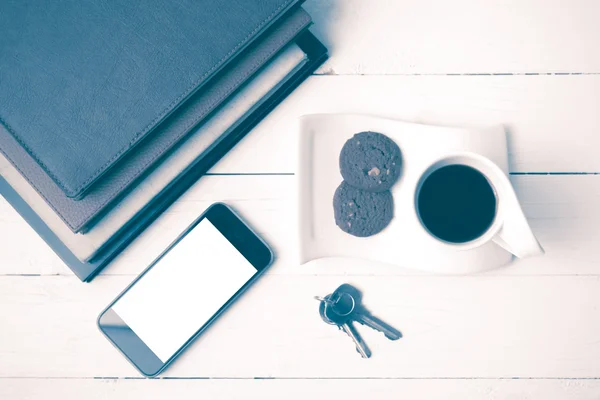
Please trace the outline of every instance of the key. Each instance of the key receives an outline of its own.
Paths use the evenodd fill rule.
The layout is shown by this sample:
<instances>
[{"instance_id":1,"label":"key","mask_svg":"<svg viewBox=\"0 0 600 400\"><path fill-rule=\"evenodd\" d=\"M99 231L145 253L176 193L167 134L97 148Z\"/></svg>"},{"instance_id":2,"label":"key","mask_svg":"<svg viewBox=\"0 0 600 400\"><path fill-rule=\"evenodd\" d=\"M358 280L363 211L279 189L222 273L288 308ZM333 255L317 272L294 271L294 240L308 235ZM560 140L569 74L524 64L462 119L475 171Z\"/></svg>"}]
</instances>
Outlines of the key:
<instances>
[{"instance_id":1,"label":"key","mask_svg":"<svg viewBox=\"0 0 600 400\"><path fill-rule=\"evenodd\" d=\"M350 321L355 321L363 325L383 333L389 340L399 340L402 336L401 332L392 327L378 318L370 314L355 298L356 290L349 285L342 285L331 295L330 299L332 303L329 308L332 310L331 314L337 314L341 319L334 317L330 319L335 320L341 320L346 319Z\"/></svg>"},{"instance_id":2,"label":"key","mask_svg":"<svg viewBox=\"0 0 600 400\"><path fill-rule=\"evenodd\" d=\"M356 347L357 352L361 355L362 358L368 358L371 356L371 352L362 338L355 329L350 319L344 316L339 316L338 314L331 312L332 305L335 305L336 300L331 298L331 295L328 295L323 298L317 298L320 302L319 310L322 320L328 324L338 326L338 328L346 333L353 341Z\"/></svg>"}]
</instances>

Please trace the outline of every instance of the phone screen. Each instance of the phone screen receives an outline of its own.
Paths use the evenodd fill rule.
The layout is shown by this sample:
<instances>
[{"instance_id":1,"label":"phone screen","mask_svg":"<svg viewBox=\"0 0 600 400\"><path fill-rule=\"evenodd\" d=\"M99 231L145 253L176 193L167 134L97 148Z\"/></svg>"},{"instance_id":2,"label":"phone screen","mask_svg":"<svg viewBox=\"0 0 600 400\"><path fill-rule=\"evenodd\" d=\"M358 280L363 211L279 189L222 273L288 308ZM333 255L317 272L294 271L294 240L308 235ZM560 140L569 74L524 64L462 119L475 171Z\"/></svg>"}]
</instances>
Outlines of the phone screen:
<instances>
[{"instance_id":1,"label":"phone screen","mask_svg":"<svg viewBox=\"0 0 600 400\"><path fill-rule=\"evenodd\" d=\"M258 271L244 256L208 219L204 218L127 291L113 304L112 309L118 316L164 364L237 293Z\"/></svg>"}]
</instances>

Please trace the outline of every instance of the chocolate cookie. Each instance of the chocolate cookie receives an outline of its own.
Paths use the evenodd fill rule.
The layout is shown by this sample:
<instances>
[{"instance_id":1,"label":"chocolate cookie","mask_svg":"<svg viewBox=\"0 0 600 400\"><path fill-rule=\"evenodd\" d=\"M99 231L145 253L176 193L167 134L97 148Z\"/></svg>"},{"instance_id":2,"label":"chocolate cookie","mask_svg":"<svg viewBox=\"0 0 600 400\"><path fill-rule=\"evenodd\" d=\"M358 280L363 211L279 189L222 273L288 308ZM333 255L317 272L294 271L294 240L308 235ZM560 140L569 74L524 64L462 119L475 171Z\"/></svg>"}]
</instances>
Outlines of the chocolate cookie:
<instances>
[{"instance_id":1,"label":"chocolate cookie","mask_svg":"<svg viewBox=\"0 0 600 400\"><path fill-rule=\"evenodd\" d=\"M356 134L345 143L341 151L339 163L341 174L345 181L357 188L375 192L389 190L400 176L401 170L401 151L394 141L382 134L374 132L361 132Z\"/></svg>"},{"instance_id":2,"label":"chocolate cookie","mask_svg":"<svg viewBox=\"0 0 600 400\"><path fill-rule=\"evenodd\" d=\"M334 212L336 224L345 232L358 237L366 237L374 235L383 230L393 218L393 200L391 192L387 191L381 192L371 192L358 189L343 181L335 192L333 200Z\"/></svg>"}]
</instances>

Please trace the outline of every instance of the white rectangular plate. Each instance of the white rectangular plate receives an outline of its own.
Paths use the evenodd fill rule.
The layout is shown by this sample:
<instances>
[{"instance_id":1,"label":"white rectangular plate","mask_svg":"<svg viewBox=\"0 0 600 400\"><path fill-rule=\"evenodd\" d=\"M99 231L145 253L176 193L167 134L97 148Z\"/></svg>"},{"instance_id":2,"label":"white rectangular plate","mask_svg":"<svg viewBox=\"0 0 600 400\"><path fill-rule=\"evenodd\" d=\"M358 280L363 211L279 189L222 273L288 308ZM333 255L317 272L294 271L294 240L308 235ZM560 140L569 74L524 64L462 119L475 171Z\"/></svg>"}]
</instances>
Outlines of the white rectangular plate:
<instances>
[{"instance_id":1,"label":"white rectangular plate","mask_svg":"<svg viewBox=\"0 0 600 400\"><path fill-rule=\"evenodd\" d=\"M485 156L494 162L507 174L508 168L506 134L502 126L479 129L463 129L424 125L360 115L331 114L301 116L299 127L298 164L297 174L298 194L299 259L301 263L324 257L350 257L372 260L410 268L442 273L471 273L487 270L506 264L512 259L512 255L491 242L473 250L454 250L433 240L421 225L414 207L415 192L422 174L433 164L440 159L457 153L472 152ZM366 238L358 238L343 232L335 223L333 209L333 196L342 179L339 169L339 154L345 142L355 134L363 131L374 131L384 134L396 142L402 153L402 175L392 189L394 200L394 217L390 224L379 234Z\"/></svg>"}]
</instances>

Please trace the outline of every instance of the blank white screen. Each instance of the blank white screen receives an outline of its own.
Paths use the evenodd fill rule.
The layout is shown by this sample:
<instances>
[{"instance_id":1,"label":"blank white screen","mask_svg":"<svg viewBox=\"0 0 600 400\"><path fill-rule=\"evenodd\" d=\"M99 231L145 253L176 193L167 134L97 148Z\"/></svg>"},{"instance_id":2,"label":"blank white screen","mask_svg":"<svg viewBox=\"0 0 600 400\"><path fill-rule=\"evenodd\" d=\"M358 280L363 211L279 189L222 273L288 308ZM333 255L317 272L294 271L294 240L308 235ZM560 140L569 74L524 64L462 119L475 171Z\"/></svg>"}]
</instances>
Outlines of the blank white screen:
<instances>
[{"instance_id":1,"label":"blank white screen","mask_svg":"<svg viewBox=\"0 0 600 400\"><path fill-rule=\"evenodd\" d=\"M227 302L257 271L245 258L214 226L209 220L204 219L175 246L111 307L120 317L157 356L164 363Z\"/></svg>"}]
</instances>

